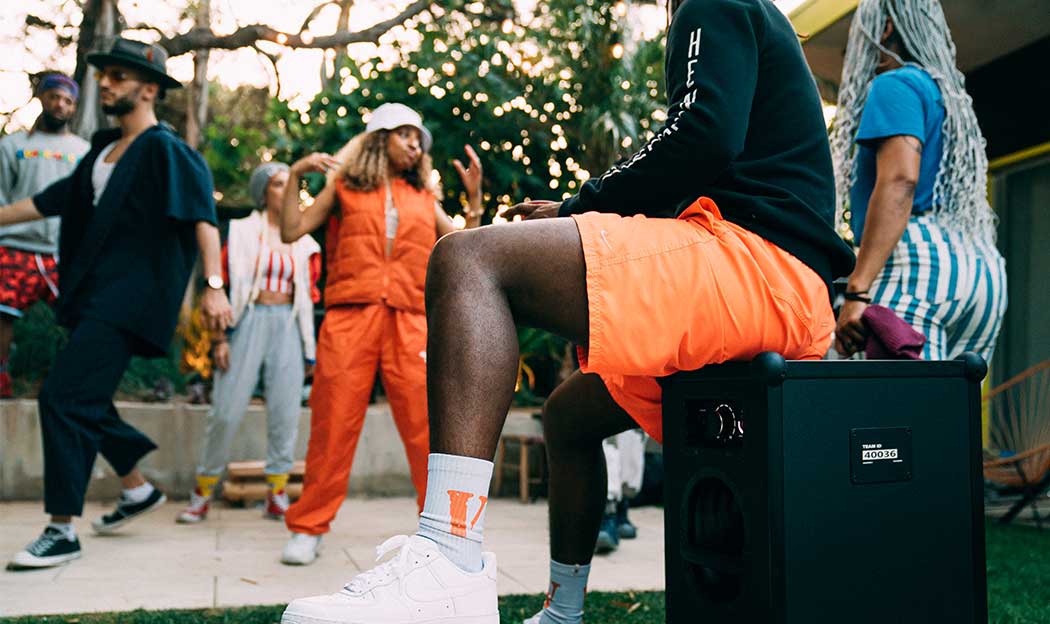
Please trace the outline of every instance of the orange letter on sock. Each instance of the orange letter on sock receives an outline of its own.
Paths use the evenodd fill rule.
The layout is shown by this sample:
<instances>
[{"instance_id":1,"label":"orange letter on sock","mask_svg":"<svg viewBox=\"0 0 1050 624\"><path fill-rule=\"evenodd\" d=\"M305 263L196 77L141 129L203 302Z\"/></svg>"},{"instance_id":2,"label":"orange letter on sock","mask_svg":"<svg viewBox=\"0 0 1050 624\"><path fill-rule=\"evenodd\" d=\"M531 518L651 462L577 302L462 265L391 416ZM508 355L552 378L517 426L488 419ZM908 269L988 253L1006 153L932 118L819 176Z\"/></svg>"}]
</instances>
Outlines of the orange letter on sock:
<instances>
[{"instance_id":1,"label":"orange letter on sock","mask_svg":"<svg viewBox=\"0 0 1050 624\"><path fill-rule=\"evenodd\" d=\"M474 496L472 493L454 490L449 490L448 493L450 500L451 534L461 537L466 537L467 533L467 505L470 499Z\"/></svg>"},{"instance_id":2,"label":"orange letter on sock","mask_svg":"<svg viewBox=\"0 0 1050 624\"><path fill-rule=\"evenodd\" d=\"M487 503L488 498L480 495L479 499L481 504L478 511L474 517L469 528L473 529L479 521L483 511Z\"/></svg>"},{"instance_id":3,"label":"orange letter on sock","mask_svg":"<svg viewBox=\"0 0 1050 624\"><path fill-rule=\"evenodd\" d=\"M561 584L551 581L550 588L547 594L544 606L545 609L550 607L553 600L557 591Z\"/></svg>"}]
</instances>

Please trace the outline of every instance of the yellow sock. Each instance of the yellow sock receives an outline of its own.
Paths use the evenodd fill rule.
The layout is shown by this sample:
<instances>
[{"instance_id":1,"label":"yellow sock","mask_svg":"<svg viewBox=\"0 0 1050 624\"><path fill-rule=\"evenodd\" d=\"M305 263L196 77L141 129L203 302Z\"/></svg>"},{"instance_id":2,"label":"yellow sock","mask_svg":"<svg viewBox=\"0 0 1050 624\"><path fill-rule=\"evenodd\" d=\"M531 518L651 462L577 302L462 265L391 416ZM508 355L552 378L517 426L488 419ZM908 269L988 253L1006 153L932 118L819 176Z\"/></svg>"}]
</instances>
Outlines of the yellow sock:
<instances>
[{"instance_id":1,"label":"yellow sock","mask_svg":"<svg viewBox=\"0 0 1050 624\"><path fill-rule=\"evenodd\" d=\"M198 495L207 497L211 497L213 493L215 485L218 483L220 476L204 475L197 475L196 480Z\"/></svg>"},{"instance_id":2,"label":"yellow sock","mask_svg":"<svg viewBox=\"0 0 1050 624\"><path fill-rule=\"evenodd\" d=\"M266 480L269 485L272 492L277 493L284 491L289 480L289 476L286 472L282 474L266 474Z\"/></svg>"}]
</instances>

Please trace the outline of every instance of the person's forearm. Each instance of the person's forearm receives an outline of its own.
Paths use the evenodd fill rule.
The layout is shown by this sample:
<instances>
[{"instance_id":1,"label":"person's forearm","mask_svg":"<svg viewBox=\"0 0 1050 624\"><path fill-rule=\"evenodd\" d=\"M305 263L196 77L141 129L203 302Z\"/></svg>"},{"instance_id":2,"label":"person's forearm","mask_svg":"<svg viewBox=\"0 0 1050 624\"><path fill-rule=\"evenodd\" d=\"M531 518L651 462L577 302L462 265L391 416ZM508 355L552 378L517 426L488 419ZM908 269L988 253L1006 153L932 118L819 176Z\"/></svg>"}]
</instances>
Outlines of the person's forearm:
<instances>
[{"instance_id":1,"label":"person's forearm","mask_svg":"<svg viewBox=\"0 0 1050 624\"><path fill-rule=\"evenodd\" d=\"M861 247L857 257L856 267L849 279L847 290L851 292L868 291L903 235L910 218L914 196L914 185L906 182L877 183L872 193L866 218Z\"/></svg>"},{"instance_id":2,"label":"person's forearm","mask_svg":"<svg viewBox=\"0 0 1050 624\"><path fill-rule=\"evenodd\" d=\"M26 198L5 206L0 206L0 226L6 226L24 222L42 219L43 215L37 210L32 198Z\"/></svg>"},{"instance_id":3,"label":"person's forearm","mask_svg":"<svg viewBox=\"0 0 1050 624\"><path fill-rule=\"evenodd\" d=\"M201 255L203 272L206 277L214 275L222 275L222 267L220 238L218 229L212 224L201 221L196 224L196 236Z\"/></svg>"},{"instance_id":4,"label":"person's forearm","mask_svg":"<svg viewBox=\"0 0 1050 624\"><path fill-rule=\"evenodd\" d=\"M282 242L291 243L301 237L303 233L299 231L301 227L302 213L299 209L299 193L301 176L294 168L289 171L289 177L286 185L282 205L280 227Z\"/></svg>"}]
</instances>

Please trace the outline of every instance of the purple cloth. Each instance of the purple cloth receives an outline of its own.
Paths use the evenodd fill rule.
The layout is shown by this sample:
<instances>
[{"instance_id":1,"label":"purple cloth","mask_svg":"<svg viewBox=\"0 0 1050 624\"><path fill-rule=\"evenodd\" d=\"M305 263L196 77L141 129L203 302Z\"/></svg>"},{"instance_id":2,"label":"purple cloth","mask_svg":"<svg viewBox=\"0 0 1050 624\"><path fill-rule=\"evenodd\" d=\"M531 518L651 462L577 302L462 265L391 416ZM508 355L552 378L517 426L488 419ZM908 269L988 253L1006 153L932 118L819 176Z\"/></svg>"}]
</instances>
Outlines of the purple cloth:
<instances>
[{"instance_id":1,"label":"purple cloth","mask_svg":"<svg viewBox=\"0 0 1050 624\"><path fill-rule=\"evenodd\" d=\"M869 334L865 349L866 359L892 360L907 359L920 360L926 337L900 318L889 308L879 305L869 305L862 314L862 321L868 329Z\"/></svg>"},{"instance_id":2,"label":"purple cloth","mask_svg":"<svg viewBox=\"0 0 1050 624\"><path fill-rule=\"evenodd\" d=\"M41 95L47 91L53 89L62 89L68 92L74 101L78 100L79 96L79 87L75 81L63 74L53 73L45 76L38 85L37 93Z\"/></svg>"}]
</instances>

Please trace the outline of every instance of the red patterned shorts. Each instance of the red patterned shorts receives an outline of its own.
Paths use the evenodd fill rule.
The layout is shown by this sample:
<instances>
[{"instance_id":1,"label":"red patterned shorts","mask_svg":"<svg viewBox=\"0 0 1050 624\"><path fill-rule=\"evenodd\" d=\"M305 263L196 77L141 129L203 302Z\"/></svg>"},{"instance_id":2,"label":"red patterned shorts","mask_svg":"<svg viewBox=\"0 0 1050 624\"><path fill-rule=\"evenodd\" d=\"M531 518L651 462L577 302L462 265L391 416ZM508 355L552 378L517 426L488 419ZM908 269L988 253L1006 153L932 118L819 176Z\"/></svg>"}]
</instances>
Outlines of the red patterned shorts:
<instances>
[{"instance_id":1,"label":"red patterned shorts","mask_svg":"<svg viewBox=\"0 0 1050 624\"><path fill-rule=\"evenodd\" d=\"M0 313L20 318L23 312L39 300L53 305L58 295L58 272L57 261L53 255L33 253L7 247L0 247Z\"/></svg>"}]
</instances>

